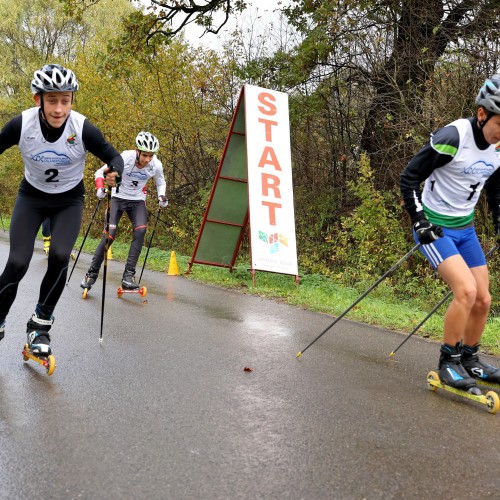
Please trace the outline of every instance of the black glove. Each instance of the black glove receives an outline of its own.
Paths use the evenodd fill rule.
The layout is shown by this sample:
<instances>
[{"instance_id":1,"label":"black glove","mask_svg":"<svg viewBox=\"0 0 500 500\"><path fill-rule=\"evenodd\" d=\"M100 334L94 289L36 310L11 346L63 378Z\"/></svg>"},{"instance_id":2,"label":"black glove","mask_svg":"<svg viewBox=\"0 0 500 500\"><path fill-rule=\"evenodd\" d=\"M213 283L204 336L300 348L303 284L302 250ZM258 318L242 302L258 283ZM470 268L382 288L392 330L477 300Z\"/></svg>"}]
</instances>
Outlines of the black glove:
<instances>
[{"instance_id":1,"label":"black glove","mask_svg":"<svg viewBox=\"0 0 500 500\"><path fill-rule=\"evenodd\" d=\"M413 227L415 231L419 241L421 245L429 244L433 242L439 238L443 236L442 228L431 223L427 220L421 220L416 222Z\"/></svg>"}]
</instances>

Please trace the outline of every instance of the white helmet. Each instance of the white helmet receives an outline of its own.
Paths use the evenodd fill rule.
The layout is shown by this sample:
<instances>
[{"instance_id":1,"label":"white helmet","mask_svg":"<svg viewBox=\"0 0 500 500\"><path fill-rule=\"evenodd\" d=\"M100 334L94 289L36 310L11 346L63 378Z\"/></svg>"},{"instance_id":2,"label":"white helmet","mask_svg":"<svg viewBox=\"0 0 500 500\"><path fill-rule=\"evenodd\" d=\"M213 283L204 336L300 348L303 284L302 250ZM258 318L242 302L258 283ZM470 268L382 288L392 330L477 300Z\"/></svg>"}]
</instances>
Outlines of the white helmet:
<instances>
[{"instance_id":1,"label":"white helmet","mask_svg":"<svg viewBox=\"0 0 500 500\"><path fill-rule=\"evenodd\" d=\"M75 74L70 70L58 64L47 64L40 69L35 71L33 79L31 83L31 89L34 95L48 92L65 92L69 91L73 92L78 90L79 86Z\"/></svg>"},{"instance_id":2,"label":"white helmet","mask_svg":"<svg viewBox=\"0 0 500 500\"><path fill-rule=\"evenodd\" d=\"M160 146L157 138L152 134L148 132L141 131L136 138L136 143L137 149L144 152L148 152L157 153Z\"/></svg>"},{"instance_id":3,"label":"white helmet","mask_svg":"<svg viewBox=\"0 0 500 500\"><path fill-rule=\"evenodd\" d=\"M500 74L496 74L486 80L480 90L476 98L476 105L484 107L488 111L494 114L500 114Z\"/></svg>"}]
</instances>

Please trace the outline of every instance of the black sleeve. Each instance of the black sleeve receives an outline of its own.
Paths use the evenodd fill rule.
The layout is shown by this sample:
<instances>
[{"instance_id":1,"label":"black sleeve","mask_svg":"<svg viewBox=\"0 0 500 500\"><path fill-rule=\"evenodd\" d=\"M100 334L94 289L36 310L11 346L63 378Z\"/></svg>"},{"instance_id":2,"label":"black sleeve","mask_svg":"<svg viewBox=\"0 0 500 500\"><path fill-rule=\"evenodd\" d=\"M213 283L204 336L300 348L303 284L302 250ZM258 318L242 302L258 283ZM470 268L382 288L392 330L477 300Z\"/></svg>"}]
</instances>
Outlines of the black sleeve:
<instances>
[{"instance_id":1,"label":"black sleeve","mask_svg":"<svg viewBox=\"0 0 500 500\"><path fill-rule=\"evenodd\" d=\"M100 130L86 119L83 126L82 137L85 149L97 157L119 174L121 177L124 167L123 159L116 149L106 140Z\"/></svg>"},{"instance_id":2,"label":"black sleeve","mask_svg":"<svg viewBox=\"0 0 500 500\"><path fill-rule=\"evenodd\" d=\"M402 173L400 179L400 188L404 203L413 223L425 219L422 204L420 185L430 176L435 169L442 167L452 160L459 145L459 135L456 126L447 126L432 134L430 140L410 161Z\"/></svg>"},{"instance_id":3,"label":"black sleeve","mask_svg":"<svg viewBox=\"0 0 500 500\"><path fill-rule=\"evenodd\" d=\"M20 114L15 117L6 124L0 132L0 154L11 147L19 143L21 135L22 123L22 115Z\"/></svg>"}]
</instances>

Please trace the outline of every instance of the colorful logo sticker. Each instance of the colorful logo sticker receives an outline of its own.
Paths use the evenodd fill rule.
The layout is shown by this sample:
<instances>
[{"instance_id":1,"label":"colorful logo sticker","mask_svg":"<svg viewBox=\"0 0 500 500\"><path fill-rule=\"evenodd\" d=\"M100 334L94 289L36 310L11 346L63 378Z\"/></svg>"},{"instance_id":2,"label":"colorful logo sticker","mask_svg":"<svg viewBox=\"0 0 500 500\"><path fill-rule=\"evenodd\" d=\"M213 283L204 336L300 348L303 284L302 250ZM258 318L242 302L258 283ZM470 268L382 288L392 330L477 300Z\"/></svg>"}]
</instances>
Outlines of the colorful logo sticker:
<instances>
[{"instance_id":1,"label":"colorful logo sticker","mask_svg":"<svg viewBox=\"0 0 500 500\"><path fill-rule=\"evenodd\" d=\"M67 143L71 145L75 145L76 143L76 133L72 133L67 139Z\"/></svg>"},{"instance_id":2,"label":"colorful logo sticker","mask_svg":"<svg viewBox=\"0 0 500 500\"><path fill-rule=\"evenodd\" d=\"M259 231L259 240L260 240L269 245L269 252L272 254L277 253L279 250L281 245L288 247L288 240L287 236L281 233L276 233L268 234L262 231Z\"/></svg>"}]
</instances>

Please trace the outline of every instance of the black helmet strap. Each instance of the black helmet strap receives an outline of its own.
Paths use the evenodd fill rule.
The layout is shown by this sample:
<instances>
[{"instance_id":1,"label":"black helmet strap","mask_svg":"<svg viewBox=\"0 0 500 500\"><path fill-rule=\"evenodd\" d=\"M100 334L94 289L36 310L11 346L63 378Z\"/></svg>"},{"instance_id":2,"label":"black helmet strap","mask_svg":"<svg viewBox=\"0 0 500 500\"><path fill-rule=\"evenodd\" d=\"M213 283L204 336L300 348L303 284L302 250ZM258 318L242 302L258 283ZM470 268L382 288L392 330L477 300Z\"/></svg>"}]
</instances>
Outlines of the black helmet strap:
<instances>
[{"instance_id":1,"label":"black helmet strap","mask_svg":"<svg viewBox=\"0 0 500 500\"><path fill-rule=\"evenodd\" d=\"M50 126L47 121L45 115L44 108L44 104L43 93L40 93L40 106L42 114L42 118L46 124L50 127Z\"/></svg>"},{"instance_id":2,"label":"black helmet strap","mask_svg":"<svg viewBox=\"0 0 500 500\"><path fill-rule=\"evenodd\" d=\"M482 130L487 122L489 121L492 116L494 116L494 113L488 111L485 119L480 121L478 119L478 124L480 129Z\"/></svg>"}]
</instances>

